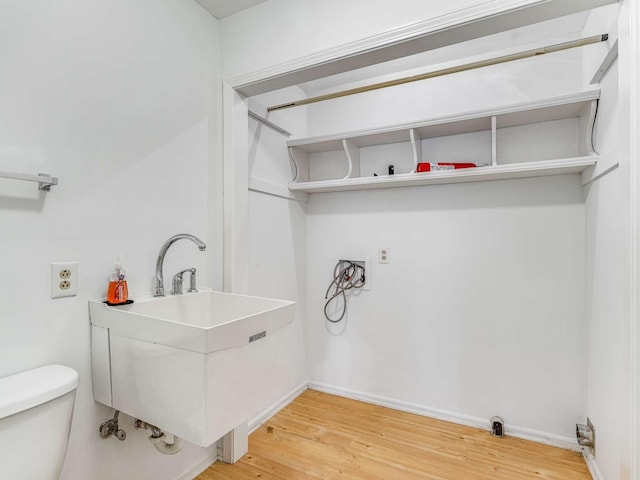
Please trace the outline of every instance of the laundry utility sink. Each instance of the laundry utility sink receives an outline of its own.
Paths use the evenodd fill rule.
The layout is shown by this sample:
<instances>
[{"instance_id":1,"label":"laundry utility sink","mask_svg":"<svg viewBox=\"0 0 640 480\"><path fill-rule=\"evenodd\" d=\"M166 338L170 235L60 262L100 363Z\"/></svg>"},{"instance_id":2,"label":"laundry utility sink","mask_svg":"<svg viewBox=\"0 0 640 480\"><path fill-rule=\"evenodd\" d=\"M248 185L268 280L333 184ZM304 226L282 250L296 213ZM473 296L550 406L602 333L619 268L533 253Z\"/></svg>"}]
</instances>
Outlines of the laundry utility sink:
<instances>
[{"instance_id":1,"label":"laundry utility sink","mask_svg":"<svg viewBox=\"0 0 640 480\"><path fill-rule=\"evenodd\" d=\"M92 364L94 397L97 401L152 424L198 445L208 446L238 425L270 406L282 395L272 387L287 371L272 335L293 321L295 303L290 301L231 294L201 288L199 292L173 296L140 298L130 305L110 306L99 300L89 302L92 337Z\"/></svg>"},{"instance_id":2,"label":"laundry utility sink","mask_svg":"<svg viewBox=\"0 0 640 480\"><path fill-rule=\"evenodd\" d=\"M129 338L201 353L207 353L243 345L259 339L291 322L294 302L226 293L202 289L198 292L164 297L148 297L129 305L117 306L109 306L101 301L90 301L91 324L108 328L115 334Z\"/></svg>"}]
</instances>

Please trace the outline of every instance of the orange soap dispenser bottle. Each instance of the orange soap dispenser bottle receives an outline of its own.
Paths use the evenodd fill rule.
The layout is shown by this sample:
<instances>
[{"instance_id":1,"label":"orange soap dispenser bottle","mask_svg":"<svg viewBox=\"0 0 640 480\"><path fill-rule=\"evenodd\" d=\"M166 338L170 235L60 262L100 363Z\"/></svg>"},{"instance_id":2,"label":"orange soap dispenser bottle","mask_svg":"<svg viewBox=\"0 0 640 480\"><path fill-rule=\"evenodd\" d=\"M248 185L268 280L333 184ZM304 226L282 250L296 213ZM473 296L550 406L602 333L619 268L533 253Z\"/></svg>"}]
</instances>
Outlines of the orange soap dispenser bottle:
<instances>
[{"instance_id":1,"label":"orange soap dispenser bottle","mask_svg":"<svg viewBox=\"0 0 640 480\"><path fill-rule=\"evenodd\" d=\"M115 265L110 277L107 294L107 303L113 305L124 304L128 299L128 291L127 282L125 278L126 273L122 267L119 260Z\"/></svg>"}]
</instances>

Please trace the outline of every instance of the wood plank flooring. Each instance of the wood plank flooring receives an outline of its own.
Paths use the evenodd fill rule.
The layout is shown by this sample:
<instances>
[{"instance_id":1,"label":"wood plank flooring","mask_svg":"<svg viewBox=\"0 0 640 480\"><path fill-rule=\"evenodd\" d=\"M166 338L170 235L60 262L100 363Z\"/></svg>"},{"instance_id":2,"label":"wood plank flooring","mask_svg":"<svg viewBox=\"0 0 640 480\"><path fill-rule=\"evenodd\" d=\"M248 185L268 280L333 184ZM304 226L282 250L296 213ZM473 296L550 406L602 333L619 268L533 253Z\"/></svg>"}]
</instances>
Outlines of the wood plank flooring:
<instances>
[{"instance_id":1,"label":"wood plank flooring","mask_svg":"<svg viewBox=\"0 0 640 480\"><path fill-rule=\"evenodd\" d=\"M509 437L501 439L493 437L484 431L322 393L308 390L251 435L249 441L249 452L235 465L215 463L194 480L246 480L250 479L317 480L343 479L348 480L400 480L417 479L440 480L519 480L530 479L559 480L591 480L590 475L580 453L569 451Z\"/></svg>"}]
</instances>

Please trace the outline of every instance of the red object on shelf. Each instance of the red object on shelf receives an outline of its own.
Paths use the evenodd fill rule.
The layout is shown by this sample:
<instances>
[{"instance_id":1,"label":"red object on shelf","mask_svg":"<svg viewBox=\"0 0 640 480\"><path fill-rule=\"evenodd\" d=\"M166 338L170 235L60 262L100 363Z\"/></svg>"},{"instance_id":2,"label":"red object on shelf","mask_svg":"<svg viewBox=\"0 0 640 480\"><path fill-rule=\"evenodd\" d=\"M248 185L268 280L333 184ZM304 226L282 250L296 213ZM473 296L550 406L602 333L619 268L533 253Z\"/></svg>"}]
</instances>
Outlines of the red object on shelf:
<instances>
[{"instance_id":1,"label":"red object on shelf","mask_svg":"<svg viewBox=\"0 0 640 480\"><path fill-rule=\"evenodd\" d=\"M418 163L417 165L416 172L446 171L451 170L467 168L473 168L478 166L473 163L442 162L437 163Z\"/></svg>"}]
</instances>

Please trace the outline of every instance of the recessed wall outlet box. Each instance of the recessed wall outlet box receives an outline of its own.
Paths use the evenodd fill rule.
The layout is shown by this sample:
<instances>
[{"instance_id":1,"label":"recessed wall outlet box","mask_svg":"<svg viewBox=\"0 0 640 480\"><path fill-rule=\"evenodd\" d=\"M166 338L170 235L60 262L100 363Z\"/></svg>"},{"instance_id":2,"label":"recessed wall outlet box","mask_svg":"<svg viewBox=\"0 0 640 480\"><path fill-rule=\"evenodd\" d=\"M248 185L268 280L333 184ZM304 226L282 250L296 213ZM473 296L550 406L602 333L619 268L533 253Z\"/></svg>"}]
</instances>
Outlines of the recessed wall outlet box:
<instances>
[{"instance_id":1,"label":"recessed wall outlet box","mask_svg":"<svg viewBox=\"0 0 640 480\"><path fill-rule=\"evenodd\" d=\"M345 261L350 261L364 267L365 271L365 283L363 287L357 290L364 290L368 291L371 290L371 280L372 274L370 266L371 265L370 258L371 257L367 257L359 255L347 255L335 259L333 265L334 266L340 261L347 260Z\"/></svg>"},{"instance_id":2,"label":"recessed wall outlet box","mask_svg":"<svg viewBox=\"0 0 640 480\"><path fill-rule=\"evenodd\" d=\"M51 299L55 298L75 296L77 295L77 262L53 262L51 265Z\"/></svg>"},{"instance_id":3,"label":"recessed wall outlet box","mask_svg":"<svg viewBox=\"0 0 640 480\"><path fill-rule=\"evenodd\" d=\"M387 247L382 247L378 249L378 263L382 264L386 264L390 263L390 251Z\"/></svg>"}]
</instances>

